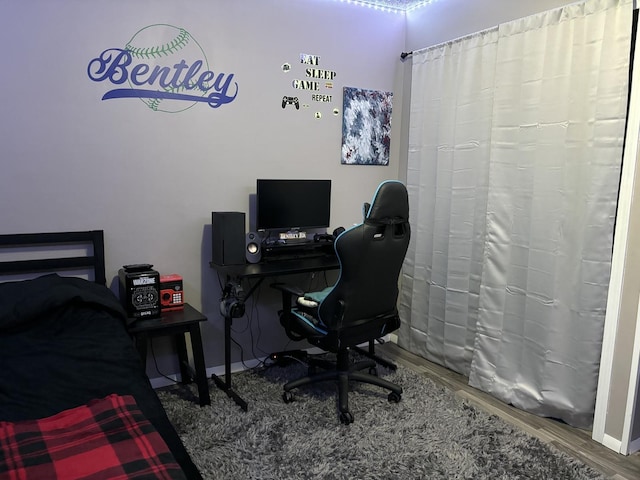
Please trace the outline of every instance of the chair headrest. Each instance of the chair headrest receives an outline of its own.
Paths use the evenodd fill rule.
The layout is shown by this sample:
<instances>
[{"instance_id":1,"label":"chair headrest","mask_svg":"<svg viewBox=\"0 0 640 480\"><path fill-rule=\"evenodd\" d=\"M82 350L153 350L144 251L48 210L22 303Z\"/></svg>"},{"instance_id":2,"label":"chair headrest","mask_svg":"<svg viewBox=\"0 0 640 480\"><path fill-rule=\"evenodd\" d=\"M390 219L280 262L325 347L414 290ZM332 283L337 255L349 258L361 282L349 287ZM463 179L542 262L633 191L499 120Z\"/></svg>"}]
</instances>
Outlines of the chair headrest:
<instances>
[{"instance_id":1,"label":"chair headrest","mask_svg":"<svg viewBox=\"0 0 640 480\"><path fill-rule=\"evenodd\" d=\"M365 223L384 224L395 224L408 222L409 218L409 209L408 194L404 184L395 180L388 180L381 183L378 187L368 208L365 217Z\"/></svg>"}]
</instances>

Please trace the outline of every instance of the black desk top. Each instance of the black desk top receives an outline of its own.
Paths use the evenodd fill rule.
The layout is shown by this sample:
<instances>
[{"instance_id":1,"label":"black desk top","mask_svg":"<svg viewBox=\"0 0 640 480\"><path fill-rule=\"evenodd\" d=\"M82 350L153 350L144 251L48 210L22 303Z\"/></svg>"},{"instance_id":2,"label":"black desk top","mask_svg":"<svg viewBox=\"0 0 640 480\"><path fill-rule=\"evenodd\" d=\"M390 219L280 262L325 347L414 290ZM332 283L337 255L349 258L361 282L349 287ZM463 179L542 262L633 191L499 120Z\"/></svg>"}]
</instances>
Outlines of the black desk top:
<instances>
[{"instance_id":1,"label":"black desk top","mask_svg":"<svg viewBox=\"0 0 640 480\"><path fill-rule=\"evenodd\" d=\"M235 276L241 278L252 278L304 273L336 269L340 267L338 259L335 255L323 255L319 256L315 256L284 259L273 258L254 264L249 263L240 265L218 265L211 262L210 266L215 269L230 276Z\"/></svg>"}]
</instances>

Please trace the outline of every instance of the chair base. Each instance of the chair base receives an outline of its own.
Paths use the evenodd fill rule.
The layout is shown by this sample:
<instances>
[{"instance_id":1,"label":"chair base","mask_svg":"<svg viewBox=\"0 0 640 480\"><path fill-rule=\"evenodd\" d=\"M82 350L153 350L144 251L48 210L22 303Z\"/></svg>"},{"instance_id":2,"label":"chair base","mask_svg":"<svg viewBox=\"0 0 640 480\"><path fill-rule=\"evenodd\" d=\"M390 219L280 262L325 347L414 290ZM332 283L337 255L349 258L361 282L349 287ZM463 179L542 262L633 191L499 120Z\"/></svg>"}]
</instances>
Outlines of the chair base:
<instances>
[{"instance_id":1,"label":"chair base","mask_svg":"<svg viewBox=\"0 0 640 480\"><path fill-rule=\"evenodd\" d=\"M349 349L342 349L337 352L337 362L335 363L324 360L310 359L308 375L284 384L283 400L288 403L294 400L291 390L306 385L327 381L336 381L338 388L338 396L337 403L340 421L345 424L353 422L353 416L349 411L348 398L349 382L354 381L371 384L389 390L388 401L397 402L401 401L402 387L381 378L371 373L363 373L362 370L367 369L371 372L375 372L376 364L375 360L366 360L351 364L349 360ZM326 370L319 373L313 373L318 366Z\"/></svg>"},{"instance_id":2,"label":"chair base","mask_svg":"<svg viewBox=\"0 0 640 480\"><path fill-rule=\"evenodd\" d=\"M370 340L368 346L368 350L366 350L357 346L351 348L352 350L370 358L374 360L378 364L383 366L391 370L396 371L397 369L397 365L375 354L375 340Z\"/></svg>"}]
</instances>

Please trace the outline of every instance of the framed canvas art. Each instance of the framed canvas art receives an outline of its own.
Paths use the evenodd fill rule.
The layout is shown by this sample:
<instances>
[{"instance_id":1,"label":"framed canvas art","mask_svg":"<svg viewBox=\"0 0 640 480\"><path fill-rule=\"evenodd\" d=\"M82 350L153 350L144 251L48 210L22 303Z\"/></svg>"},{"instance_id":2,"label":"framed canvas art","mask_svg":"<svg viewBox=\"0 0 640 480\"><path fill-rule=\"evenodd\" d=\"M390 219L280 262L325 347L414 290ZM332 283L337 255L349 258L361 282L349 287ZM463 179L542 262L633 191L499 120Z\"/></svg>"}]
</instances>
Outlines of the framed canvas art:
<instances>
[{"instance_id":1,"label":"framed canvas art","mask_svg":"<svg viewBox=\"0 0 640 480\"><path fill-rule=\"evenodd\" d=\"M352 165L389 165L389 160L392 104L393 93L349 87L344 87L343 94L343 117L341 163Z\"/></svg>"}]
</instances>

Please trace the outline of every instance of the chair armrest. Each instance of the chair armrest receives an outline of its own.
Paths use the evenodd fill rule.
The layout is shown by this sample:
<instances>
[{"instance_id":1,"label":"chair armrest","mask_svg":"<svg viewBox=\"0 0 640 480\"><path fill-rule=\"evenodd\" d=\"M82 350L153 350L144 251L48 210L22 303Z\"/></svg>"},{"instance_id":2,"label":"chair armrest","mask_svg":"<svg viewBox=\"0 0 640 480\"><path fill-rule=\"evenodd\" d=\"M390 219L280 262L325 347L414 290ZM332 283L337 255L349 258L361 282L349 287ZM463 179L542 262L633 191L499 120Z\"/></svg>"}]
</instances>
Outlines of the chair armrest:
<instances>
[{"instance_id":1,"label":"chair armrest","mask_svg":"<svg viewBox=\"0 0 640 480\"><path fill-rule=\"evenodd\" d=\"M292 308L294 305L294 297L297 298L304 295L304 292L300 288L283 283L272 283L271 287L282 292L282 310L279 311L280 322L284 328L286 333L289 338L295 341L300 341L304 339L304 337L292 331L290 325L292 312Z\"/></svg>"}]
</instances>

